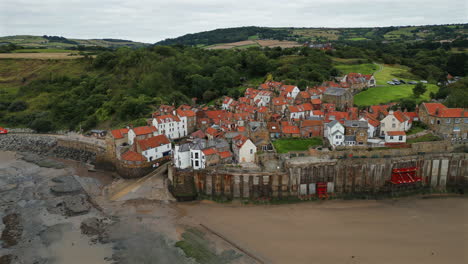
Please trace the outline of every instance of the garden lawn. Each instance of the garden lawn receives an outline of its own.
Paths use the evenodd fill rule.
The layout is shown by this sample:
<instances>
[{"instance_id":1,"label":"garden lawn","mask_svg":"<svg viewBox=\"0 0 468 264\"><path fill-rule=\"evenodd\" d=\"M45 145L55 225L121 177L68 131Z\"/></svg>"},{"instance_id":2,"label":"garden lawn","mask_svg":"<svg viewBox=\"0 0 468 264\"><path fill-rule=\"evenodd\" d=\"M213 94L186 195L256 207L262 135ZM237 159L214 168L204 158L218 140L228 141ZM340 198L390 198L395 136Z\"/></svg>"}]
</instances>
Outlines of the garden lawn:
<instances>
[{"instance_id":1,"label":"garden lawn","mask_svg":"<svg viewBox=\"0 0 468 264\"><path fill-rule=\"evenodd\" d=\"M426 134L426 135L419 137L407 140L407 143L411 143L426 142L435 141L439 141L442 139L432 134Z\"/></svg>"},{"instance_id":2,"label":"garden lawn","mask_svg":"<svg viewBox=\"0 0 468 264\"><path fill-rule=\"evenodd\" d=\"M343 74L347 74L351 72L359 73L364 74L373 74L379 67L378 65L370 63L365 63L367 64L344 64L336 65L335 68L336 68L342 72Z\"/></svg>"},{"instance_id":3,"label":"garden lawn","mask_svg":"<svg viewBox=\"0 0 468 264\"><path fill-rule=\"evenodd\" d=\"M420 79L409 72L409 68L399 65L379 65L383 67L374 74L378 86L361 92L354 97L354 103L359 106L367 106L392 102L395 102L405 98L411 99L415 99L418 103L422 101L429 100L431 92L436 93L439 88L434 84L426 84L427 90L425 94L418 98L414 98L412 89L414 88L414 85L405 84L399 85L390 85L385 82L395 79L408 81Z\"/></svg>"},{"instance_id":4,"label":"garden lawn","mask_svg":"<svg viewBox=\"0 0 468 264\"><path fill-rule=\"evenodd\" d=\"M287 153L293 151L306 151L312 146L319 146L323 145L323 141L322 138L316 137L308 139L298 138L285 138L279 139L273 142L277 152L280 153Z\"/></svg>"},{"instance_id":5,"label":"garden lawn","mask_svg":"<svg viewBox=\"0 0 468 264\"><path fill-rule=\"evenodd\" d=\"M426 84L427 89L426 93L418 98L414 98L412 89L415 87L412 85L404 84L406 85L389 85L370 88L368 90L361 92L354 97L354 104L361 106L366 106L375 105L392 102L395 102L405 98L412 99L416 99L417 102L426 101L430 99L430 92L436 93L439 89L437 85L431 84Z\"/></svg>"}]
</instances>

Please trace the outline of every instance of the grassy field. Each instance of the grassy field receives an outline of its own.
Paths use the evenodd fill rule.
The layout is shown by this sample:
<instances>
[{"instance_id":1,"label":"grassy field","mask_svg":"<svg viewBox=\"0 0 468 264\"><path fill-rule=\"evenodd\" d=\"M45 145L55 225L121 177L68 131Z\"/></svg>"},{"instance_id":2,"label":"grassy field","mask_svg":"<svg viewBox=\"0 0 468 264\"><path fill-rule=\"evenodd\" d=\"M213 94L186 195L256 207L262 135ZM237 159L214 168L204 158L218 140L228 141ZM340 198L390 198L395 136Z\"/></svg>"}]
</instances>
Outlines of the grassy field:
<instances>
[{"instance_id":1,"label":"grassy field","mask_svg":"<svg viewBox=\"0 0 468 264\"><path fill-rule=\"evenodd\" d=\"M364 74L372 74L379 68L378 65L370 63L365 63L367 64L344 64L336 65L335 68L336 68L342 72L343 74L347 74L351 72L359 73Z\"/></svg>"},{"instance_id":2,"label":"grassy field","mask_svg":"<svg viewBox=\"0 0 468 264\"><path fill-rule=\"evenodd\" d=\"M78 51L62 49L54 49L50 48L52 49L19 49L12 52L14 53L78 53Z\"/></svg>"},{"instance_id":3,"label":"grassy field","mask_svg":"<svg viewBox=\"0 0 468 264\"><path fill-rule=\"evenodd\" d=\"M347 40L356 41L369 40L367 38L359 37L353 37L355 38L350 38Z\"/></svg>"},{"instance_id":4,"label":"grassy field","mask_svg":"<svg viewBox=\"0 0 468 264\"><path fill-rule=\"evenodd\" d=\"M323 141L322 138L315 137L315 138L306 139L300 138L285 138L279 139L273 142L277 152L280 153L287 153L293 151L306 151L312 146L319 146L323 145Z\"/></svg>"},{"instance_id":5,"label":"grassy field","mask_svg":"<svg viewBox=\"0 0 468 264\"><path fill-rule=\"evenodd\" d=\"M249 40L242 41L230 43L215 44L213 45L206 46L203 48L210 49L233 49L231 48L239 49L243 49L253 47L280 47L285 48L301 46L298 42L293 41L289 41L267 40L261 40L253 38L249 38Z\"/></svg>"},{"instance_id":6,"label":"grassy field","mask_svg":"<svg viewBox=\"0 0 468 264\"><path fill-rule=\"evenodd\" d=\"M40 53L37 52L33 53L0 53L0 59L29 59L44 60L48 60L50 59L55 60L65 60L82 58L83 56L79 55L75 53Z\"/></svg>"},{"instance_id":7,"label":"grassy field","mask_svg":"<svg viewBox=\"0 0 468 264\"><path fill-rule=\"evenodd\" d=\"M391 102L394 102L405 98L414 99L418 102L425 100L430 100L429 96L431 92L436 93L439 87L434 84L426 84L427 92L417 99L413 97L413 91L414 85L405 84L403 85L389 85L385 82L393 80L393 78L402 79L406 81L415 80L420 79L410 73L407 67L396 65L381 65L384 67L375 73L374 75L377 81L377 87L371 88L358 94L354 98L354 103L359 106L366 106Z\"/></svg>"},{"instance_id":8,"label":"grassy field","mask_svg":"<svg viewBox=\"0 0 468 264\"><path fill-rule=\"evenodd\" d=\"M426 134L426 135L419 137L407 140L407 143L412 143L425 142L438 141L442 140L439 137L431 134Z\"/></svg>"}]
</instances>

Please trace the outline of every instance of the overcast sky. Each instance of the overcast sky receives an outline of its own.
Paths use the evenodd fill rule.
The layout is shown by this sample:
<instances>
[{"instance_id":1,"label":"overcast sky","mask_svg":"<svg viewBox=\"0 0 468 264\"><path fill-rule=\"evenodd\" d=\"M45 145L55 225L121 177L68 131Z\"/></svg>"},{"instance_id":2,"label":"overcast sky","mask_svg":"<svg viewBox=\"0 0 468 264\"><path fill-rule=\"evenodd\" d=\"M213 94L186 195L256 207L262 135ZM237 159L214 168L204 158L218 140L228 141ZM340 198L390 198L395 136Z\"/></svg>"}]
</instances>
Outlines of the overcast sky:
<instances>
[{"instance_id":1,"label":"overcast sky","mask_svg":"<svg viewBox=\"0 0 468 264\"><path fill-rule=\"evenodd\" d=\"M0 36L29 34L34 35L58 35L70 38L117 38L152 43L167 38L219 28L246 26L293 27L361 27L463 23L468 23L468 0L292 0L286 1L264 0L235 0L229 1L213 0L44 0L0 0Z\"/></svg>"}]
</instances>

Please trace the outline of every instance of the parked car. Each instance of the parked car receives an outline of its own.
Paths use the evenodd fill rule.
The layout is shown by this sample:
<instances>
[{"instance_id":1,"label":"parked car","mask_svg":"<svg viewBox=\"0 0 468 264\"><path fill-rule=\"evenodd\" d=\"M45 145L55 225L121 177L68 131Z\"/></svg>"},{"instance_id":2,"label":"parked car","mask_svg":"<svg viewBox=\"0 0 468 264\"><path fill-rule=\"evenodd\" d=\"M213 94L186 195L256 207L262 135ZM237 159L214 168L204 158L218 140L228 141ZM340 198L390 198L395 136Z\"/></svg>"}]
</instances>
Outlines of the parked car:
<instances>
[{"instance_id":1,"label":"parked car","mask_svg":"<svg viewBox=\"0 0 468 264\"><path fill-rule=\"evenodd\" d=\"M398 85L402 84L398 81L394 81L394 83L393 81L394 85Z\"/></svg>"},{"instance_id":2,"label":"parked car","mask_svg":"<svg viewBox=\"0 0 468 264\"><path fill-rule=\"evenodd\" d=\"M407 83L403 80L399 80L400 83L405 84Z\"/></svg>"},{"instance_id":3,"label":"parked car","mask_svg":"<svg viewBox=\"0 0 468 264\"><path fill-rule=\"evenodd\" d=\"M0 134L8 134L8 130L4 128L0 127Z\"/></svg>"},{"instance_id":4,"label":"parked car","mask_svg":"<svg viewBox=\"0 0 468 264\"><path fill-rule=\"evenodd\" d=\"M409 81L408 84L417 84L419 82L415 81Z\"/></svg>"},{"instance_id":5,"label":"parked car","mask_svg":"<svg viewBox=\"0 0 468 264\"><path fill-rule=\"evenodd\" d=\"M390 81L387 81L387 84L392 85L394 85L394 82Z\"/></svg>"},{"instance_id":6,"label":"parked car","mask_svg":"<svg viewBox=\"0 0 468 264\"><path fill-rule=\"evenodd\" d=\"M397 79L392 79L393 82L396 83L394 82L399 82L399 80Z\"/></svg>"},{"instance_id":7,"label":"parked car","mask_svg":"<svg viewBox=\"0 0 468 264\"><path fill-rule=\"evenodd\" d=\"M420 80L421 83L427 84L428 82L425 80Z\"/></svg>"}]
</instances>

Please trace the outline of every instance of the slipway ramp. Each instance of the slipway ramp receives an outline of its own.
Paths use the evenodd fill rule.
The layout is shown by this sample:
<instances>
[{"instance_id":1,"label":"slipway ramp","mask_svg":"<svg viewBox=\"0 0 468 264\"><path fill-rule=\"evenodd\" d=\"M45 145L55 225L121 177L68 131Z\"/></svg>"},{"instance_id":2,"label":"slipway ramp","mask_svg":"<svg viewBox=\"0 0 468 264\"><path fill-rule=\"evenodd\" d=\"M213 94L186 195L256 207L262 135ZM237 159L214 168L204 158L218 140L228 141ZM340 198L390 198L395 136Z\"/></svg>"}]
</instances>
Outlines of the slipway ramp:
<instances>
[{"instance_id":1,"label":"slipway ramp","mask_svg":"<svg viewBox=\"0 0 468 264\"><path fill-rule=\"evenodd\" d=\"M109 199L112 201L125 201L129 200L142 199L160 201L177 201L168 190L168 181L166 176L168 169L168 162L152 172L140 179L130 179L132 180L120 179L109 186L107 191Z\"/></svg>"}]
</instances>

